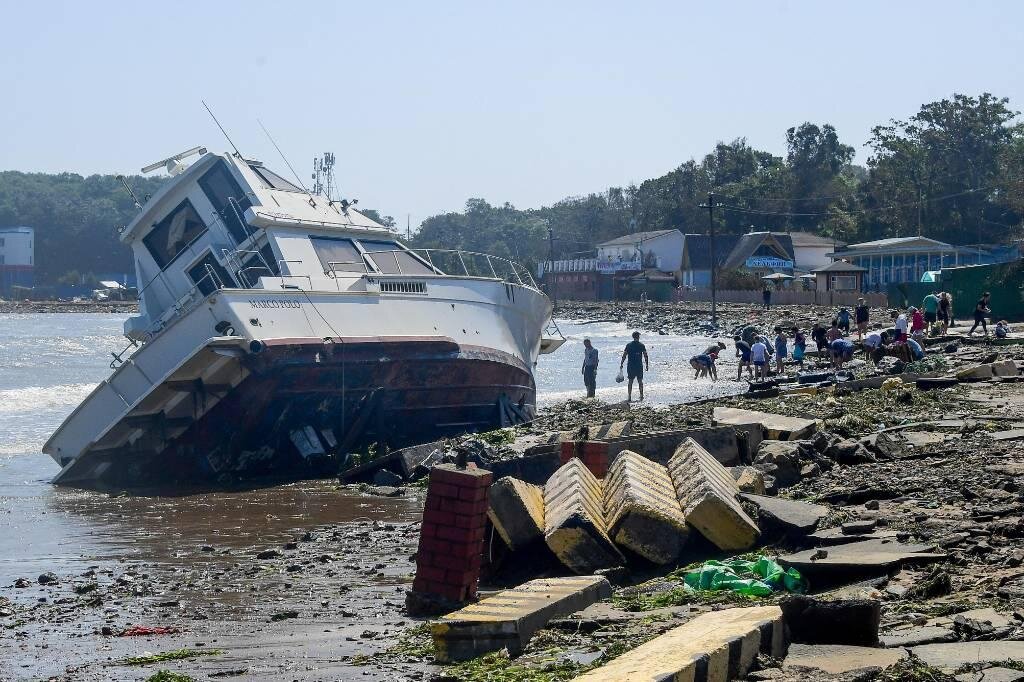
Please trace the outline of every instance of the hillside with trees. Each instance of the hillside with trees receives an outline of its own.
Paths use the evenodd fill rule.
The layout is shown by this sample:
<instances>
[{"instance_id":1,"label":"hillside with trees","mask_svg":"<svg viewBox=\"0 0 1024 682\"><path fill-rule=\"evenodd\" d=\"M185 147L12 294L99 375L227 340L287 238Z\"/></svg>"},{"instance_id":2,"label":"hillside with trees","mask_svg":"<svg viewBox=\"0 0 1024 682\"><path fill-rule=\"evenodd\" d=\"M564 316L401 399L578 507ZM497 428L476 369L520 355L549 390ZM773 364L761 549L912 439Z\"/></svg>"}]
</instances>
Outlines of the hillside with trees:
<instances>
[{"instance_id":1,"label":"hillside with trees","mask_svg":"<svg viewBox=\"0 0 1024 682\"><path fill-rule=\"evenodd\" d=\"M700 233L708 231L708 212L701 206L710 190L717 194L716 228L722 233L740 233L755 229L812 231L848 242L920 234L953 243L1006 242L1024 237L1024 129L1008 100L985 93L977 97L960 95L923 105L915 115L875 126L867 143L873 152L864 167L852 164L854 151L830 124L801 123L785 131L786 155L779 156L751 147L744 138L719 143L704 158L687 160L665 175L632 185L564 199L548 207L521 210L507 203L496 206L481 198L470 198L463 209L426 218L413 239L413 246L475 250L518 260L531 267L549 256L548 229L554 233L556 258L592 255L596 243L630 232L671 228ZM0 225L29 225L36 228L39 281L54 282L72 272L129 271L131 254L116 240L117 227L129 223L137 210L114 176L7 172L0 173ZM136 177L128 179L139 195L152 194L163 179ZM393 218L374 211L364 211L391 226Z\"/></svg>"}]
</instances>

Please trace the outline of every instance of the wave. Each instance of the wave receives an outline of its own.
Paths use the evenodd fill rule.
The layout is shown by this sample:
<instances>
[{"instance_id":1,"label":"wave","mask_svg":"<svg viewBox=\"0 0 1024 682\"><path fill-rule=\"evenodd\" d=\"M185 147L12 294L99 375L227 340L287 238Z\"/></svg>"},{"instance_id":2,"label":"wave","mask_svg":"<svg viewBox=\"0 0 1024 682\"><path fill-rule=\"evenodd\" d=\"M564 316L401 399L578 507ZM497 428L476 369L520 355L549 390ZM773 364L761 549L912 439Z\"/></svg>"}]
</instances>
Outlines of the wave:
<instances>
[{"instance_id":1,"label":"wave","mask_svg":"<svg viewBox=\"0 0 1024 682\"><path fill-rule=\"evenodd\" d=\"M77 405L96 387L96 383L77 383L72 384L45 386L34 386L0 390L0 415L22 414Z\"/></svg>"}]
</instances>

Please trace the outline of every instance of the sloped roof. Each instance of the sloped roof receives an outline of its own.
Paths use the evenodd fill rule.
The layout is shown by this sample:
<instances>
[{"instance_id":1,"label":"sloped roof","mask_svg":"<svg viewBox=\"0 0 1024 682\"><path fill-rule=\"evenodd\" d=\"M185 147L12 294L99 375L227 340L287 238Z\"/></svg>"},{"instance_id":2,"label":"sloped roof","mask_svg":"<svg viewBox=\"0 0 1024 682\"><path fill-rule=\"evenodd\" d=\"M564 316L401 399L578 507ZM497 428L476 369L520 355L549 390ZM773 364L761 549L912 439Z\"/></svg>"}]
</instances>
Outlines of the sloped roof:
<instances>
[{"instance_id":1,"label":"sloped roof","mask_svg":"<svg viewBox=\"0 0 1024 682\"><path fill-rule=\"evenodd\" d=\"M630 245L679 232L679 230L673 229L668 230L663 230L633 233L620 236L608 241L600 243L596 246L603 247L621 245Z\"/></svg>"},{"instance_id":2,"label":"sloped roof","mask_svg":"<svg viewBox=\"0 0 1024 682\"><path fill-rule=\"evenodd\" d=\"M689 263L689 269L696 270L711 270L711 243L709 235L693 234L685 234L684 239L684 267ZM719 268L729 256L739 239L738 235L715 235L715 256L716 264Z\"/></svg>"},{"instance_id":3,"label":"sloped roof","mask_svg":"<svg viewBox=\"0 0 1024 682\"><path fill-rule=\"evenodd\" d=\"M950 244L929 238L917 236L911 237L902 237L888 238L855 244L849 244L849 250L856 250L870 248L905 246L917 243L941 247L946 247L953 248Z\"/></svg>"},{"instance_id":4,"label":"sloped roof","mask_svg":"<svg viewBox=\"0 0 1024 682\"><path fill-rule=\"evenodd\" d=\"M776 242L781 249L785 252L789 260L794 260L792 241L787 233L755 232L740 236L739 240L722 267L726 269L736 269L743 266L747 258L752 255L759 248L767 242Z\"/></svg>"},{"instance_id":5,"label":"sloped roof","mask_svg":"<svg viewBox=\"0 0 1024 682\"><path fill-rule=\"evenodd\" d=\"M843 247L847 243L808 232L799 231L795 231L789 233L793 247Z\"/></svg>"},{"instance_id":6,"label":"sloped roof","mask_svg":"<svg viewBox=\"0 0 1024 682\"><path fill-rule=\"evenodd\" d=\"M812 270L813 273L826 272L867 272L866 268L849 263L841 260L837 260L825 266Z\"/></svg>"}]
</instances>

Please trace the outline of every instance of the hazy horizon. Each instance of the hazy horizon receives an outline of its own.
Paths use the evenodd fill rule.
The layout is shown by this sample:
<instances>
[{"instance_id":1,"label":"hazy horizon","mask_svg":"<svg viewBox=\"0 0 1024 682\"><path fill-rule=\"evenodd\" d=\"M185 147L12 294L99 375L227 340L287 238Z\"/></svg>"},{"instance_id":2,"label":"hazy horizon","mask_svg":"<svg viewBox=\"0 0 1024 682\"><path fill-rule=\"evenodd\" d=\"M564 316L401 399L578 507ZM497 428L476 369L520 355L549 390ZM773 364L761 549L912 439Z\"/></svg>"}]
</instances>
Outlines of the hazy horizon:
<instances>
[{"instance_id":1,"label":"hazy horizon","mask_svg":"<svg viewBox=\"0 0 1024 682\"><path fill-rule=\"evenodd\" d=\"M103 7L48 2L8 7L9 35L0 58L1 123L0 169L32 172L137 173L142 166L200 143L218 151L229 147L199 102L205 98L245 156L259 158L285 176L291 175L256 122L262 120L307 184L313 155L333 150L342 194L393 216L401 227L410 213L413 225L438 212L460 210L471 196L528 208L661 175L691 158L700 158L718 142L745 136L752 146L783 155L786 128L805 122L832 123L863 165L871 126L913 115L922 104L959 93L1009 96L1012 108L1024 106L1024 81L1018 74L1024 47L1017 32L1024 5L1002 1L970 6L950 2L862 3L854 7L796 2L699 7L662 3L625 7L608 3L519 4L512 8L456 2L434 7L410 3L381 7L315 2L287 7L263 2Z\"/></svg>"}]
</instances>

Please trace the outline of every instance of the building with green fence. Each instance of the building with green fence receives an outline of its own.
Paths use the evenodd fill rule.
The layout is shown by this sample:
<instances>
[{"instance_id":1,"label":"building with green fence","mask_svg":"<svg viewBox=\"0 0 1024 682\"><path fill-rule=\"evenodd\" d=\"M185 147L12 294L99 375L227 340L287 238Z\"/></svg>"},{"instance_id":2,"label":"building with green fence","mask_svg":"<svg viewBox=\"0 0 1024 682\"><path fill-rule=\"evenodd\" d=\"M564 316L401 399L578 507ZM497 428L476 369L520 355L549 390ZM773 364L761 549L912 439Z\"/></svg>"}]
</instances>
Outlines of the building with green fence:
<instances>
[{"instance_id":1,"label":"building with green fence","mask_svg":"<svg viewBox=\"0 0 1024 682\"><path fill-rule=\"evenodd\" d=\"M993 319L1006 319L1010 321L1024 321L1024 260L1019 259L1011 262L983 265L942 268L937 282L909 282L890 284L887 289L889 306L894 307L920 306L924 297L933 291L944 291L952 295L954 317L959 320L967 320L972 318L975 305L985 291L991 294L990 307Z\"/></svg>"}]
</instances>

